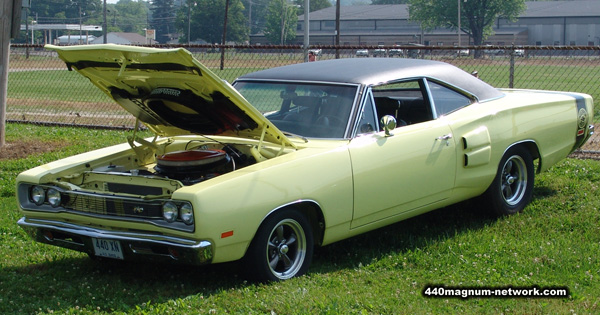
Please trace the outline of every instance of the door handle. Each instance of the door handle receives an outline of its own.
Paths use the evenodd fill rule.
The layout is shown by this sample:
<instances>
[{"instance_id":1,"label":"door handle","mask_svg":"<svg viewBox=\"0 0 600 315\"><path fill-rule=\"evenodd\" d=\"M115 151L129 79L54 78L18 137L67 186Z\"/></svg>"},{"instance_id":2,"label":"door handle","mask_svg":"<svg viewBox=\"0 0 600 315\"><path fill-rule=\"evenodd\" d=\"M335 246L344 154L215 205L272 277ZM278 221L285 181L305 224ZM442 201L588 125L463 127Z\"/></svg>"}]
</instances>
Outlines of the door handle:
<instances>
[{"instance_id":1,"label":"door handle","mask_svg":"<svg viewBox=\"0 0 600 315\"><path fill-rule=\"evenodd\" d=\"M436 138L436 140L441 140L439 141L448 140L452 138L452 134L447 134Z\"/></svg>"}]
</instances>

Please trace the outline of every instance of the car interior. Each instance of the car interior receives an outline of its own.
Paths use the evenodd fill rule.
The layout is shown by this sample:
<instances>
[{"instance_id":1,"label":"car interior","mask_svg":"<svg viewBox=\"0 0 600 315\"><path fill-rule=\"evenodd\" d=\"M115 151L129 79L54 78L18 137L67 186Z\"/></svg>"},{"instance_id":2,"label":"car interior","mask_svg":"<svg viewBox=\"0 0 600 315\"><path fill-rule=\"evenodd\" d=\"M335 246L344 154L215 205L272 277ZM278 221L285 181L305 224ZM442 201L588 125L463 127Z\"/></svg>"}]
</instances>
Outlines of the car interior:
<instances>
[{"instance_id":1,"label":"car interior","mask_svg":"<svg viewBox=\"0 0 600 315\"><path fill-rule=\"evenodd\" d=\"M373 88L373 96L375 104L375 108L377 113L377 119L379 122L384 115L391 115L396 119L398 127L424 122L433 119L433 114L428 100L423 92L423 83L416 81L403 82L380 86Z\"/></svg>"}]
</instances>

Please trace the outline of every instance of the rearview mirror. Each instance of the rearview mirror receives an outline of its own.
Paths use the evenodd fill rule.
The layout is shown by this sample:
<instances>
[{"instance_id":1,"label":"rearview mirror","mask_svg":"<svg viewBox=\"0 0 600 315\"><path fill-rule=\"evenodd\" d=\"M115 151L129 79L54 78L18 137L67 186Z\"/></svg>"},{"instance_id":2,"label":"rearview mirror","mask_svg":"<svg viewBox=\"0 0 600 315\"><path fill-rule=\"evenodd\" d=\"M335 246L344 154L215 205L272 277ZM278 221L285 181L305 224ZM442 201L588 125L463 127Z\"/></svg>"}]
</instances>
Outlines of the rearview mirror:
<instances>
[{"instance_id":1,"label":"rearview mirror","mask_svg":"<svg viewBox=\"0 0 600 315\"><path fill-rule=\"evenodd\" d=\"M386 115L382 117L380 122L383 127L386 136L392 136L390 130L395 129L397 125L397 121L396 121L395 117L394 117L390 115Z\"/></svg>"}]
</instances>

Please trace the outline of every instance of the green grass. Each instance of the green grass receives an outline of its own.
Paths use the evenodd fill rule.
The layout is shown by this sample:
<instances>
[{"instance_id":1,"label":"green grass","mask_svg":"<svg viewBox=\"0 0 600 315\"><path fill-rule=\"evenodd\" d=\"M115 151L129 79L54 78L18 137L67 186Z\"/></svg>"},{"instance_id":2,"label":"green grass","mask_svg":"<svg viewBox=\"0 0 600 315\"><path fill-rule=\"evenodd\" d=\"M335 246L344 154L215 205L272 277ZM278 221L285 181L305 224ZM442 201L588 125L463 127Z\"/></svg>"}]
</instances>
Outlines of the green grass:
<instances>
[{"instance_id":1,"label":"green grass","mask_svg":"<svg viewBox=\"0 0 600 315\"><path fill-rule=\"evenodd\" d=\"M330 314L512 313L523 314L554 313L598 314L600 307L600 258L600 191L600 161L567 159L543 174L537 176L533 201L522 214L500 219L488 217L472 201L433 212L318 249L308 275L280 283L258 284L245 282L237 273L243 266L232 264L197 267L151 264L93 262L84 254L33 242L15 223L20 216L14 196L14 178L18 172L58 158L123 141L130 132L44 127L8 124L7 140L21 138L68 142L68 146L57 152L41 154L20 160L0 161L0 214L0 313L88 314L105 313L130 314L221 314L225 313ZM570 291L569 298L426 298L420 294L427 284L472 287L489 287L566 286Z\"/></svg>"},{"instance_id":2,"label":"green grass","mask_svg":"<svg viewBox=\"0 0 600 315\"><path fill-rule=\"evenodd\" d=\"M19 99L30 99L53 100L81 102L112 102L112 100L98 89L91 82L75 71L59 70L35 70L31 71L22 71L9 73L7 97ZM220 77L230 82L243 74L260 70L259 68L227 69L221 70L217 69L211 69Z\"/></svg>"},{"instance_id":3,"label":"green grass","mask_svg":"<svg viewBox=\"0 0 600 315\"><path fill-rule=\"evenodd\" d=\"M110 102L110 98L104 94L97 88L91 84L91 82L75 71L70 71L62 70L41 70L13 72L9 73L8 83L8 97L12 98L25 99L59 100L64 101L93 102Z\"/></svg>"}]
</instances>

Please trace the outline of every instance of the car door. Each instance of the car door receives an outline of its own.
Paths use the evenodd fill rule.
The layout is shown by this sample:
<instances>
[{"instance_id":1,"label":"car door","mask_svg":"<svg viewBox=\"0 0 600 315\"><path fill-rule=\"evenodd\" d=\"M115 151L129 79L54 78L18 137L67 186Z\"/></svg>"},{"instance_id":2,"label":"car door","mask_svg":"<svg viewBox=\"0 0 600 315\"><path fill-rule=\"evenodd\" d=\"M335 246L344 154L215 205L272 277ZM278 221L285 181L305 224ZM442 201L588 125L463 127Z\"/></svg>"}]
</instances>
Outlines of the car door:
<instances>
[{"instance_id":1,"label":"car door","mask_svg":"<svg viewBox=\"0 0 600 315\"><path fill-rule=\"evenodd\" d=\"M430 118L421 122L415 121L407 125L403 122L388 135L383 130L360 134L362 130L370 129L358 127L359 135L350 142L349 147L353 170L354 192L354 208L352 229L382 220L394 220L394 217L412 211L416 211L435 204L449 197L454 186L456 166L456 147L452 132L445 119L433 119L436 111L429 109ZM368 91L363 111L363 117L370 116L364 113L378 108L373 97L373 91ZM427 100L427 95L424 81L420 82L425 107L432 103ZM403 117L396 112L398 122L415 118ZM409 104L414 97L414 92L405 104ZM382 113L373 115L379 119ZM372 122L377 125L378 121Z\"/></svg>"}]
</instances>

